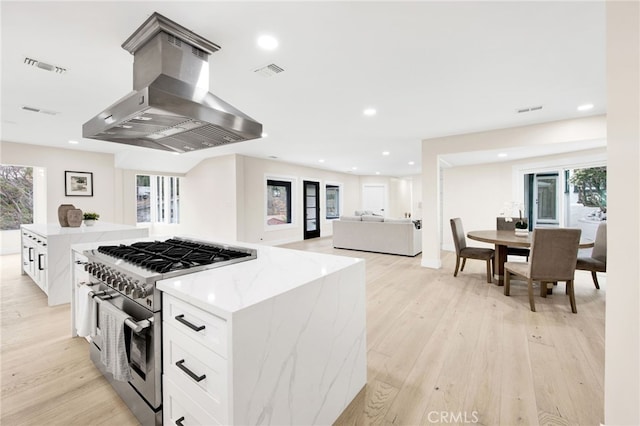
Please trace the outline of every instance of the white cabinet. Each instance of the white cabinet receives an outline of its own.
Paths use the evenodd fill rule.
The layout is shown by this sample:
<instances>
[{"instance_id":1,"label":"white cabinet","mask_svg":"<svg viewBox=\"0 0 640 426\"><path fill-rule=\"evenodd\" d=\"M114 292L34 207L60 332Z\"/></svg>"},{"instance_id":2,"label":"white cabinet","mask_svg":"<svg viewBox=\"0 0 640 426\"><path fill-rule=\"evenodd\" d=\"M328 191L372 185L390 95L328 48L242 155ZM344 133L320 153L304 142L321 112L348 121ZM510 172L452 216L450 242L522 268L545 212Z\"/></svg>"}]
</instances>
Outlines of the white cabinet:
<instances>
[{"instance_id":1,"label":"white cabinet","mask_svg":"<svg viewBox=\"0 0 640 426\"><path fill-rule=\"evenodd\" d=\"M163 354L164 424L175 424L179 421L185 424L227 424L229 408L229 376L227 356L227 325L225 320L190 305L165 293L163 297Z\"/></svg>"},{"instance_id":2,"label":"white cabinet","mask_svg":"<svg viewBox=\"0 0 640 426\"><path fill-rule=\"evenodd\" d=\"M47 279L47 239L43 236L33 232L22 230L22 267L23 274L29 275L36 284L46 293L48 292Z\"/></svg>"},{"instance_id":3,"label":"white cabinet","mask_svg":"<svg viewBox=\"0 0 640 426\"><path fill-rule=\"evenodd\" d=\"M31 277L34 282L47 294L49 306L71 302L72 281L71 266L71 244L121 240L148 236L148 229L133 226L105 223L101 223L92 227L64 228L57 225L21 225L22 265L23 272Z\"/></svg>"}]
</instances>

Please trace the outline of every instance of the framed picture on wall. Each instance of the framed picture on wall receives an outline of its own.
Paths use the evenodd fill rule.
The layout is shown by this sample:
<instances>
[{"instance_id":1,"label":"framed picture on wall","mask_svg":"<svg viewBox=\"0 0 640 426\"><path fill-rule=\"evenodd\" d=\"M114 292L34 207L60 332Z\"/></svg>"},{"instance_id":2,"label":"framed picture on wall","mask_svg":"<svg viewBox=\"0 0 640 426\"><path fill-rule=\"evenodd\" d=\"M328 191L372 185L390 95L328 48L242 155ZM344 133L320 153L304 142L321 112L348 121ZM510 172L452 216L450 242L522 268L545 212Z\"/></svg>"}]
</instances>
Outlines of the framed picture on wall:
<instances>
[{"instance_id":1,"label":"framed picture on wall","mask_svg":"<svg viewBox=\"0 0 640 426\"><path fill-rule=\"evenodd\" d=\"M91 172L65 171L65 196L93 196L93 173Z\"/></svg>"}]
</instances>

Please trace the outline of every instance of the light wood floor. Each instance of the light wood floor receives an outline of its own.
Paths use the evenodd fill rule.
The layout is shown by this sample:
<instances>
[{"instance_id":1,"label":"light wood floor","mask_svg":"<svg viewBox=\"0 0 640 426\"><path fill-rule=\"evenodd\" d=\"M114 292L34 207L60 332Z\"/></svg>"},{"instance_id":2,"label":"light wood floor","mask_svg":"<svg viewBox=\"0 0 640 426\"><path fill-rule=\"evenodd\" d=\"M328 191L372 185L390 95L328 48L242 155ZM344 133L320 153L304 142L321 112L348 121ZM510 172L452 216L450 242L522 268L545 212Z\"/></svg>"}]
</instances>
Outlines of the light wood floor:
<instances>
[{"instance_id":1,"label":"light wood floor","mask_svg":"<svg viewBox=\"0 0 640 426\"><path fill-rule=\"evenodd\" d=\"M415 258L333 249L330 237L287 245L291 248L365 258L367 274L368 383L335 424L386 424L403 425L434 424L537 425L598 425L603 421L604 331L606 276L600 275L601 290L594 289L589 272L576 271L576 296L578 313L572 315L563 282L546 300L536 296L537 313L530 312L525 286L513 283L511 297L504 297L501 288L485 282L484 262L470 260L456 279L452 275L456 255L443 252L443 269L435 270L420 267L420 256ZM86 340L69 338L69 305L49 308L44 295L30 279L19 274L19 255L2 256L1 313L1 425L94 425L137 425L136 420L89 360Z\"/></svg>"}]
</instances>

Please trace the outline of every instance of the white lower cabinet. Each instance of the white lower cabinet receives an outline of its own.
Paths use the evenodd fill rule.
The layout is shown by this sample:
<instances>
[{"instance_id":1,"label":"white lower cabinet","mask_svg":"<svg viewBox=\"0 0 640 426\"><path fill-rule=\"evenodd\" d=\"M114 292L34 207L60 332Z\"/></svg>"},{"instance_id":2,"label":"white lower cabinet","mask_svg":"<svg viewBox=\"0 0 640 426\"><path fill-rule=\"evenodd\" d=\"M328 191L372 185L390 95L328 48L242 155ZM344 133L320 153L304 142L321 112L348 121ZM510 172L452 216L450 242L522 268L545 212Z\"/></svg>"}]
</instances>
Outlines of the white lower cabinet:
<instances>
[{"instance_id":1,"label":"white lower cabinet","mask_svg":"<svg viewBox=\"0 0 640 426\"><path fill-rule=\"evenodd\" d=\"M32 278L32 279L44 292L48 294L47 270L47 238L35 233L23 230L21 238L22 244L22 255L23 271Z\"/></svg>"},{"instance_id":2,"label":"white lower cabinet","mask_svg":"<svg viewBox=\"0 0 640 426\"><path fill-rule=\"evenodd\" d=\"M202 310L164 293L163 298L163 385L164 424L202 425L219 424L228 424L229 414L229 377L226 347L227 332L225 320Z\"/></svg>"}]
</instances>

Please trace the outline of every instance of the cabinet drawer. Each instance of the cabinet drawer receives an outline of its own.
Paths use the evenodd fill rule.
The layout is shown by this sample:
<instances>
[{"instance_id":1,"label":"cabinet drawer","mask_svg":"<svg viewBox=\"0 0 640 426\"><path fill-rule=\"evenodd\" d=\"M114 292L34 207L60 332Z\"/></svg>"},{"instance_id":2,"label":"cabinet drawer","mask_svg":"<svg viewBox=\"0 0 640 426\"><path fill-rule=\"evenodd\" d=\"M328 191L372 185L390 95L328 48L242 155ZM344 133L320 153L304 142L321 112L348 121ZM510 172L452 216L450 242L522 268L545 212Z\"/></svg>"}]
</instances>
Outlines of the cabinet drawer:
<instances>
[{"instance_id":1,"label":"cabinet drawer","mask_svg":"<svg viewBox=\"0 0 640 426\"><path fill-rule=\"evenodd\" d=\"M202 407L207 407L207 411L217 418L221 419L227 417L228 392L227 361L219 355L196 341L172 325L165 323L163 327L163 372L169 378Z\"/></svg>"},{"instance_id":2,"label":"cabinet drawer","mask_svg":"<svg viewBox=\"0 0 640 426\"><path fill-rule=\"evenodd\" d=\"M221 425L226 423L226 419L217 419L209 415L206 410L193 401L189 396L180 389L178 385L165 375L163 375L163 387L164 391L163 404L163 425L175 425L177 421L181 419L181 423L185 426L198 425Z\"/></svg>"},{"instance_id":3,"label":"cabinet drawer","mask_svg":"<svg viewBox=\"0 0 640 426\"><path fill-rule=\"evenodd\" d=\"M216 352L223 357L227 359L227 325L225 320L191 305L179 299L163 293L163 321L167 322L199 342Z\"/></svg>"}]
</instances>

